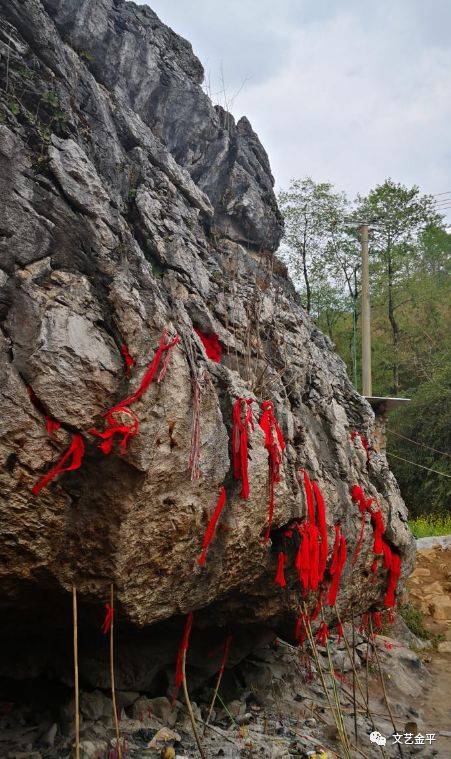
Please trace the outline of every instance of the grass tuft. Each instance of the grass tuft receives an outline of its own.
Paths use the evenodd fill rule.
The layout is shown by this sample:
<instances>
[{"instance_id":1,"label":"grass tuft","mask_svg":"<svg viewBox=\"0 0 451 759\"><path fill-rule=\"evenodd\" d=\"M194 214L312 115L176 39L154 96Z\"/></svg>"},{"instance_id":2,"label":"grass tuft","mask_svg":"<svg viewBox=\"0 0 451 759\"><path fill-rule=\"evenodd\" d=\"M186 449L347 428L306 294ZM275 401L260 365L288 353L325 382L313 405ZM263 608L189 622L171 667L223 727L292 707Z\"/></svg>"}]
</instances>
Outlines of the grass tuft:
<instances>
[{"instance_id":1,"label":"grass tuft","mask_svg":"<svg viewBox=\"0 0 451 759\"><path fill-rule=\"evenodd\" d=\"M417 538L448 535L451 534L451 514L445 514L439 515L431 514L414 518L408 522L413 534Z\"/></svg>"}]
</instances>

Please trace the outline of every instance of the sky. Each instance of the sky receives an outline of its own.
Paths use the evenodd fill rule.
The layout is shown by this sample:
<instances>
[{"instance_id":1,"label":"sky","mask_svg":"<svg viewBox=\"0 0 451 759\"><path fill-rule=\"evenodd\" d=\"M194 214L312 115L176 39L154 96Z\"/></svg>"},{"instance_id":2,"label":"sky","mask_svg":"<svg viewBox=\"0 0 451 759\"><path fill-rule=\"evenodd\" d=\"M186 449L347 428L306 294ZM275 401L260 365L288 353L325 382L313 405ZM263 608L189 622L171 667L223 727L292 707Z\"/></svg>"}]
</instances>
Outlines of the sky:
<instances>
[{"instance_id":1,"label":"sky","mask_svg":"<svg viewBox=\"0 0 451 759\"><path fill-rule=\"evenodd\" d=\"M152 0L148 3L164 23L190 41L205 70L207 88L215 102L228 107L236 118L246 114L267 150L278 189L287 187L292 179L310 176L317 181L329 181L352 196L365 193L388 177L408 185L418 184L423 191L435 195L438 202L450 199L447 220L451 222L451 2L445 0Z\"/></svg>"}]
</instances>

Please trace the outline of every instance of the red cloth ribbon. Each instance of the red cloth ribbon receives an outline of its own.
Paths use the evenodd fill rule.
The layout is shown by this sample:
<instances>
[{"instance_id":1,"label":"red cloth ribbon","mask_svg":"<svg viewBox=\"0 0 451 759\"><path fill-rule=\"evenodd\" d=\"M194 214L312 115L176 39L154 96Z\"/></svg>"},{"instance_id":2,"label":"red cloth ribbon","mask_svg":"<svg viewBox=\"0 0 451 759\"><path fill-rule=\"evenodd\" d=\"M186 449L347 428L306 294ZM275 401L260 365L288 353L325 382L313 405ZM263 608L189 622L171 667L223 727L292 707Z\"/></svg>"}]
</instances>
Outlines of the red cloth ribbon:
<instances>
[{"instance_id":1,"label":"red cloth ribbon","mask_svg":"<svg viewBox=\"0 0 451 759\"><path fill-rule=\"evenodd\" d=\"M373 527L374 536L373 553L377 556L383 555L383 544L382 537L385 531L385 526L383 520L382 514L380 510L371 511L371 520Z\"/></svg>"},{"instance_id":2,"label":"red cloth ribbon","mask_svg":"<svg viewBox=\"0 0 451 759\"><path fill-rule=\"evenodd\" d=\"M103 433L94 428L88 431L103 440L99 447L106 454L111 452L116 435L119 439L119 444L121 455L126 452L129 439L137 434L139 430L139 422L137 416L128 408L142 396L157 375L157 384L161 382L166 373L172 349L180 342L180 338L177 334L171 341L167 342L167 331L163 330L158 347L154 354L153 358L144 375L138 388L135 392L112 407L104 414L106 421L107 428ZM118 422L115 415L119 412L123 412L130 420L130 424L125 424L122 420ZM162 364L158 377L157 373L161 362Z\"/></svg>"},{"instance_id":3,"label":"red cloth ribbon","mask_svg":"<svg viewBox=\"0 0 451 759\"><path fill-rule=\"evenodd\" d=\"M341 577L347 556L347 552L346 539L342 533L339 525L335 525L335 539L333 551L332 562L329 570L331 575L332 579L328 594L328 603L331 607L336 603L336 599L339 587Z\"/></svg>"},{"instance_id":4,"label":"red cloth ribbon","mask_svg":"<svg viewBox=\"0 0 451 759\"><path fill-rule=\"evenodd\" d=\"M370 445L368 440L366 436L362 434L355 430L351 431L351 440L354 442L357 438L360 439L362 445L366 452L367 462L371 461L370 460Z\"/></svg>"},{"instance_id":5,"label":"red cloth ribbon","mask_svg":"<svg viewBox=\"0 0 451 759\"><path fill-rule=\"evenodd\" d=\"M294 633L294 637L299 646L302 646L307 637L307 620L306 615L302 612L296 621Z\"/></svg>"},{"instance_id":6,"label":"red cloth ribbon","mask_svg":"<svg viewBox=\"0 0 451 759\"><path fill-rule=\"evenodd\" d=\"M106 612L104 620L100 631L104 634L107 634L110 630L113 619L114 611L110 604L106 602L105 606Z\"/></svg>"},{"instance_id":7,"label":"red cloth ribbon","mask_svg":"<svg viewBox=\"0 0 451 759\"><path fill-rule=\"evenodd\" d=\"M130 354L127 346L124 342L120 347L120 352L124 360L125 368L125 372L127 376L130 376L131 370L134 365L134 360Z\"/></svg>"},{"instance_id":8,"label":"red cloth ribbon","mask_svg":"<svg viewBox=\"0 0 451 759\"><path fill-rule=\"evenodd\" d=\"M130 419L130 425L116 421L115 416L118 412L113 409L108 411L105 416L107 427L105 431L101 432L95 428L91 428L88 432L93 435L103 440L98 447L107 455L112 451L116 435L117 436L121 456L127 452L127 446L130 439L139 433L139 422L137 417L134 412L127 408L123 408L118 411Z\"/></svg>"},{"instance_id":9,"label":"red cloth ribbon","mask_svg":"<svg viewBox=\"0 0 451 759\"><path fill-rule=\"evenodd\" d=\"M213 333L209 334L202 333L198 328L194 327L194 330L200 339L204 347L207 357L216 363L220 363L222 355L222 346L218 338L217 334Z\"/></svg>"},{"instance_id":10,"label":"red cloth ribbon","mask_svg":"<svg viewBox=\"0 0 451 759\"><path fill-rule=\"evenodd\" d=\"M305 469L302 469L307 505L307 518L310 523L314 525L315 519L314 502L312 486L308 473Z\"/></svg>"},{"instance_id":11,"label":"red cloth ribbon","mask_svg":"<svg viewBox=\"0 0 451 759\"><path fill-rule=\"evenodd\" d=\"M373 628L377 631L382 629L382 614L380 611L372 612L372 616Z\"/></svg>"},{"instance_id":12,"label":"red cloth ribbon","mask_svg":"<svg viewBox=\"0 0 451 759\"><path fill-rule=\"evenodd\" d=\"M328 551L328 540L326 520L325 509L325 502L321 491L317 483L313 481L312 485L316 503L316 507L317 521L319 532L321 539L319 550L319 558L318 571L319 583L323 580L327 563Z\"/></svg>"},{"instance_id":13,"label":"red cloth ribbon","mask_svg":"<svg viewBox=\"0 0 451 759\"><path fill-rule=\"evenodd\" d=\"M306 524L296 526L300 536L300 543L295 562L295 567L298 573L299 579L305 593L309 590L310 564L310 556L309 535Z\"/></svg>"},{"instance_id":14,"label":"red cloth ribbon","mask_svg":"<svg viewBox=\"0 0 451 759\"><path fill-rule=\"evenodd\" d=\"M268 400L261 403L262 415L259 424L265 435L265 446L268 452L268 466L269 470L268 481L268 522L264 537L265 544L269 541L273 518L274 510L274 485L280 481L280 467L282 459L282 453L285 449L286 445L280 428L274 414L274 406L272 402Z\"/></svg>"},{"instance_id":15,"label":"red cloth ribbon","mask_svg":"<svg viewBox=\"0 0 451 759\"><path fill-rule=\"evenodd\" d=\"M175 681L175 686L173 696L173 703L175 702L180 687L183 682L183 660L185 653L188 649L191 630L193 622L193 612L189 612L186 618L183 636L178 651L176 668Z\"/></svg>"},{"instance_id":16,"label":"red cloth ribbon","mask_svg":"<svg viewBox=\"0 0 451 759\"><path fill-rule=\"evenodd\" d=\"M329 636L329 630L326 622L323 621L320 625L316 633L315 638L319 645L326 647L327 643L327 640Z\"/></svg>"},{"instance_id":17,"label":"red cloth ribbon","mask_svg":"<svg viewBox=\"0 0 451 759\"><path fill-rule=\"evenodd\" d=\"M286 586L286 582L284 572L285 564L287 559L287 555L281 550L278 555L278 562L277 571L274 580L276 584L283 588Z\"/></svg>"},{"instance_id":18,"label":"red cloth ribbon","mask_svg":"<svg viewBox=\"0 0 451 759\"><path fill-rule=\"evenodd\" d=\"M38 398L30 385L27 385L26 388L31 401L33 405L45 419L45 425L47 433L51 438L53 432L57 430L61 427L61 423L49 414L45 406L39 398Z\"/></svg>"},{"instance_id":19,"label":"red cloth ribbon","mask_svg":"<svg viewBox=\"0 0 451 759\"><path fill-rule=\"evenodd\" d=\"M233 405L232 416L233 420L232 435L232 452L233 474L236 480L241 479L242 484L241 497L246 500L249 498L250 492L248 476L248 441L249 429L253 430L254 428L251 404L253 403L252 399L237 398Z\"/></svg>"},{"instance_id":20,"label":"red cloth ribbon","mask_svg":"<svg viewBox=\"0 0 451 759\"><path fill-rule=\"evenodd\" d=\"M214 536L219 518L226 503L226 492L224 486L222 486L219 495L215 508L204 535L202 545L202 551L197 561L200 566L204 566L206 562L206 559L209 546Z\"/></svg>"},{"instance_id":21,"label":"red cloth ribbon","mask_svg":"<svg viewBox=\"0 0 451 759\"><path fill-rule=\"evenodd\" d=\"M387 607L395 607L395 594L401 571L401 559L399 555L391 551L391 562L389 570L389 578L387 590L384 600L384 605Z\"/></svg>"},{"instance_id":22,"label":"red cloth ribbon","mask_svg":"<svg viewBox=\"0 0 451 759\"><path fill-rule=\"evenodd\" d=\"M81 465L85 450L84 442L82 436L78 434L73 434L70 445L61 457L55 466L50 469L32 488L32 494L38 495L42 489L58 475L70 471L78 469Z\"/></svg>"},{"instance_id":23,"label":"red cloth ribbon","mask_svg":"<svg viewBox=\"0 0 451 759\"><path fill-rule=\"evenodd\" d=\"M373 498L366 499L363 489L357 485L353 485L351 492L351 497L353 501L358 503L359 509L361 516L361 524L360 531L355 550L352 559L352 566L354 566L357 561L359 555L363 544L364 531L365 525L365 515L368 510L371 514L371 505L373 502Z\"/></svg>"}]
</instances>

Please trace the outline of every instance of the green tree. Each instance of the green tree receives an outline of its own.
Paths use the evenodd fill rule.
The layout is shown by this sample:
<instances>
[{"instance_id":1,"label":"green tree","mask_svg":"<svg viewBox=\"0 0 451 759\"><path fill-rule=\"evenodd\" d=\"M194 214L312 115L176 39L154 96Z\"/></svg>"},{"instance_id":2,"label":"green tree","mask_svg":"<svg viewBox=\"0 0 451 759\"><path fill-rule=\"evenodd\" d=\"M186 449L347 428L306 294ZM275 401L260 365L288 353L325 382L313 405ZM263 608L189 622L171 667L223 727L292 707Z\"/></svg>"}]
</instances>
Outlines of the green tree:
<instances>
[{"instance_id":1,"label":"green tree","mask_svg":"<svg viewBox=\"0 0 451 759\"><path fill-rule=\"evenodd\" d=\"M305 308L309 314L312 310L315 288L324 287L329 272L325 270L324 263L330 254L330 246L333 240L334 233L342 223L348 204L344 194L334 192L331 183L315 183L310 177L305 179L293 181L287 191L282 191L279 195L278 201L285 220L285 228L281 253L287 264L292 277L301 290L301 294L305 299Z\"/></svg>"},{"instance_id":2,"label":"green tree","mask_svg":"<svg viewBox=\"0 0 451 759\"><path fill-rule=\"evenodd\" d=\"M372 224L371 250L373 266L373 287L383 291L386 300L387 314L391 330L392 346L392 356L391 360L392 380L391 392L398 395L400 387L399 371L400 327L396 312L404 299L403 282L418 266L421 257L418 242L419 235L428 228L439 227L442 217L436 212L433 197L421 194L418 186L408 188L389 179L369 192L366 198L359 197L359 215Z\"/></svg>"}]
</instances>

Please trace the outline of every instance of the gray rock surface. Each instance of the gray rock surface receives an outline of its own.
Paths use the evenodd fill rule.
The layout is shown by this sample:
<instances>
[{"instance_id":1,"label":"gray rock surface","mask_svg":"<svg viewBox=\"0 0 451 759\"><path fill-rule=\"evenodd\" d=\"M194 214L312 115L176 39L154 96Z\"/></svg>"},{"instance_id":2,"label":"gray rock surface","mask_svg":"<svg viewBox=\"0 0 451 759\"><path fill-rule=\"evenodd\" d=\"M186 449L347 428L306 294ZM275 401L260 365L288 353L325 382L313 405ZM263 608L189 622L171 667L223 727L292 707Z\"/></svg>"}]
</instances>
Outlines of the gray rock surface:
<instances>
[{"instance_id":1,"label":"gray rock surface","mask_svg":"<svg viewBox=\"0 0 451 759\"><path fill-rule=\"evenodd\" d=\"M116 585L119 624L137 629L160 623L160 635L174 652L170 633L180 636L181 616L194 609L199 627L291 628L299 606L299 586L290 568L286 593L273 584L277 557L260 542L267 520L267 455L258 423L251 435L249 468L251 499L243 504L231 475L230 452L231 405L235 397L272 398L287 442L281 481L276 490L275 530L305 515L304 495L297 478L298 467L306 467L325 492L330 544L335 523L340 520L351 553L359 535L360 517L349 491L356 482L381 503L389 540L402 556L404 577L414 562L414 541L407 525L407 513L384 455L373 454L368 468L363 449L349 440L355 428L371 437L374 421L370 406L355 392L333 347L304 313L284 269L274 256L282 229L267 155L246 118L236 124L230 114L213 107L201 86L203 71L189 44L163 25L149 8L118 0L0 0L0 200L0 369L2 401L0 428L1 485L0 604L4 635L29 635L38 614L45 631L70 625L69 591L74 582L78 588L81 626L98 632L111 581ZM134 408L141 423L126 455L103 455L88 430L104 425L104 411L137 388L164 328L184 338L174 351L163 383L154 383ZM345 569L339 599L342 615L380 605L387 582L386 571L368 582L372 553L372 528L366 524L360 562ZM64 475L34 498L30 488L63 453L75 431L85 438L86 454L81 469ZM193 420L192 374L188 357L206 377L201 403L201 479L191 482L188 462ZM204 571L195 564L208 518L223 481L230 497ZM225 349L221 365L209 361L192 326L218 335ZM27 385L61 427L49 438L41 411L30 401ZM126 377L119 348L125 342L136 363L130 379ZM138 689L139 673L133 672L120 687Z\"/></svg>"}]
</instances>

